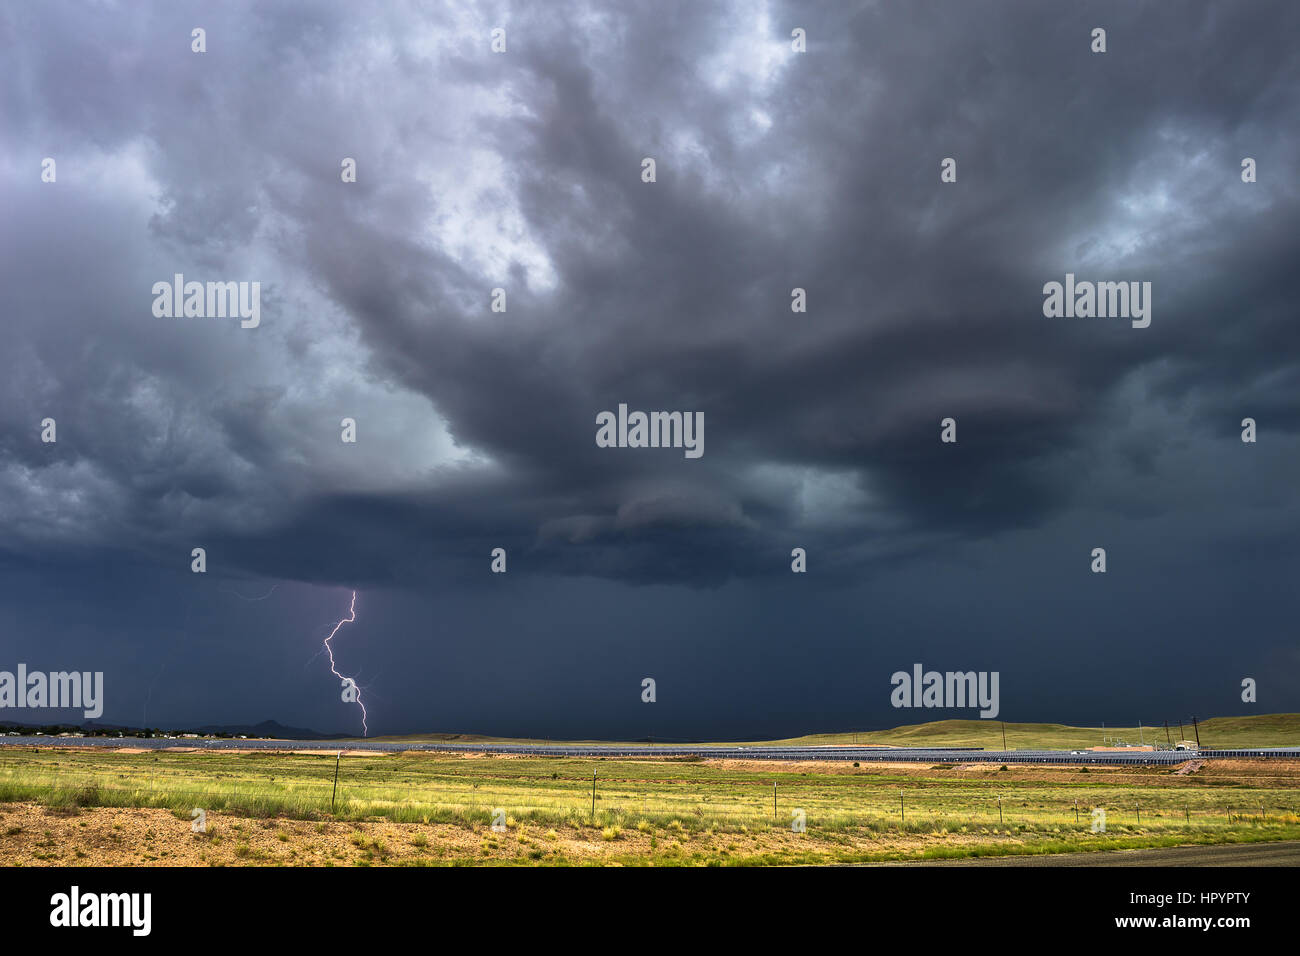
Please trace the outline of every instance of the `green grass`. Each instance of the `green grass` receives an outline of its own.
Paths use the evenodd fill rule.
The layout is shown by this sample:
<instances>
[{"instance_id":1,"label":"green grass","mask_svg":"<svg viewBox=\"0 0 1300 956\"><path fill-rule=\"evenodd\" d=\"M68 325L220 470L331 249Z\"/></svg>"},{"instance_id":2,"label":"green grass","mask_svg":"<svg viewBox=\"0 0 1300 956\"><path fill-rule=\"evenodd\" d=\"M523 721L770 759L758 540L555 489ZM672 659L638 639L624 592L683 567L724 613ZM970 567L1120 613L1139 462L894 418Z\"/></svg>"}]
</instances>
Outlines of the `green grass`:
<instances>
[{"instance_id":1,"label":"green grass","mask_svg":"<svg viewBox=\"0 0 1300 956\"><path fill-rule=\"evenodd\" d=\"M965 826L1075 827L1075 800L1084 826L1091 807L1107 807L1110 827L1182 827L1192 818L1199 827L1228 826L1232 816L1273 814L1277 823L1300 813L1296 778L1173 777L1166 768L1152 768L1121 774L1094 767L1087 776L1070 767L1033 770L1046 780L1017 780L996 769L939 771L944 776L913 776L910 771L866 766L850 772L809 772L782 767L730 770L706 763L562 758L474 759L425 754L343 758L337 800L332 803L334 755L187 753L112 754L95 751L23 750L0 751L0 802L31 800L69 811L88 806L161 807L187 817L192 807L241 815L350 820L384 818L400 822L461 822L490 826L493 809L502 807L514 824L588 824L632 830L642 821L661 829L698 831L714 825L788 828L792 809L799 808L823 832L852 828L922 832ZM591 820L592 766L597 769L596 812ZM777 789L777 812L773 820L773 783ZM1002 798L1002 824L998 824L998 796Z\"/></svg>"}]
</instances>

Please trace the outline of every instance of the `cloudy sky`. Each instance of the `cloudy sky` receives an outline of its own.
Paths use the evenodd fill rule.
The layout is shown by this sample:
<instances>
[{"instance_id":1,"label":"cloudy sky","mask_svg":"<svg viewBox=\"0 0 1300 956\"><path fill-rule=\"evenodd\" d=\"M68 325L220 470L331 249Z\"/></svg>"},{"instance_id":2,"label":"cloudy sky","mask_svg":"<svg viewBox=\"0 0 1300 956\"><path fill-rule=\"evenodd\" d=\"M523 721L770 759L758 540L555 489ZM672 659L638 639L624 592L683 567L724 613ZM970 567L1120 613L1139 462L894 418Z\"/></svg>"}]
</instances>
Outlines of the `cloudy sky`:
<instances>
[{"instance_id":1,"label":"cloudy sky","mask_svg":"<svg viewBox=\"0 0 1300 956\"><path fill-rule=\"evenodd\" d=\"M1300 337L1295 288L1300 250L1298 5L1280 2L447 3L49 3L0 8L0 669L104 671L106 722L159 725L278 721L332 732L361 729L320 651L357 591L357 618L334 639L339 669L360 682L372 733L455 731L561 737L737 738L888 726L974 712L893 709L889 676L920 661L927 669L999 671L1004 719L1117 724L1300 709L1296 574L1300 552ZM704 412L705 450L597 448L595 416L618 407ZM1152 282L1152 321L1043 317L1043 284L1065 278ZM261 282L261 322L154 315L152 285L179 272L188 280ZM1241 702L1242 678L1259 680L1258 704ZM192 548L206 548L207 573L190 572ZM939 441L944 417L957 419L957 443ZM1241 442L1242 418L1258 421L1258 442ZM507 573L490 572L492 549L507 550ZM641 702L642 678L657 680L657 702ZM1256 160L1258 182L1242 183L1242 158ZM807 573L791 573L795 547L807 549ZM806 289L807 313L791 312L793 288ZM1090 571L1095 547L1106 548L1107 573ZM41 442L42 419L56 419L57 442ZM946 157L957 160L957 182L939 181ZM1105 54L1091 52L1093 28L1107 30Z\"/></svg>"}]
</instances>

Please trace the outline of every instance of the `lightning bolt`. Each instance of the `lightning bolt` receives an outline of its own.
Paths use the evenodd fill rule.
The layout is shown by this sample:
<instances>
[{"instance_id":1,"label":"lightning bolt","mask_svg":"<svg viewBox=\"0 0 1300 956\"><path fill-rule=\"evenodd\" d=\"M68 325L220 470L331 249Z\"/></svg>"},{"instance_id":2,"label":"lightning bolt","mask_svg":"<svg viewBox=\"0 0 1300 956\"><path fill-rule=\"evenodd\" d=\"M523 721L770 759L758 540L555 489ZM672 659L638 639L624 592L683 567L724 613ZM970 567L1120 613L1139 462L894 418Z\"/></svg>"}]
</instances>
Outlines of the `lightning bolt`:
<instances>
[{"instance_id":1,"label":"lightning bolt","mask_svg":"<svg viewBox=\"0 0 1300 956\"><path fill-rule=\"evenodd\" d=\"M352 594L349 616L340 620L334 627L329 636L325 638L324 645L329 655L331 671L342 681L349 680L337 670L335 660L330 642L344 624L356 621L355 610L356 590ZM361 710L363 723L363 737L368 736L367 715L366 709L361 697L360 689L353 680L353 685L357 695L357 702Z\"/></svg>"}]
</instances>

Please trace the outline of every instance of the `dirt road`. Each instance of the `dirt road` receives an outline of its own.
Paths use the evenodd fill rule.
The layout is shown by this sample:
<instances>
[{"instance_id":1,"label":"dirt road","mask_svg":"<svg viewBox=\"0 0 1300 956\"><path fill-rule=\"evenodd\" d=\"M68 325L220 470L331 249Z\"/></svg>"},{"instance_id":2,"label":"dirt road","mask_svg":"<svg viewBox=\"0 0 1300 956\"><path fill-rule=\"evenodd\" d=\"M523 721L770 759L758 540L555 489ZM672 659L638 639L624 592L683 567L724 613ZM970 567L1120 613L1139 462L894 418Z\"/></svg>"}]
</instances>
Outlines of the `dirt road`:
<instances>
[{"instance_id":1,"label":"dirt road","mask_svg":"<svg viewBox=\"0 0 1300 956\"><path fill-rule=\"evenodd\" d=\"M1261 866L1300 866L1300 841L1282 841L1270 843L1205 846L1189 846L1165 848L1022 856L900 863L887 865L1058 867L1200 866L1256 867Z\"/></svg>"}]
</instances>

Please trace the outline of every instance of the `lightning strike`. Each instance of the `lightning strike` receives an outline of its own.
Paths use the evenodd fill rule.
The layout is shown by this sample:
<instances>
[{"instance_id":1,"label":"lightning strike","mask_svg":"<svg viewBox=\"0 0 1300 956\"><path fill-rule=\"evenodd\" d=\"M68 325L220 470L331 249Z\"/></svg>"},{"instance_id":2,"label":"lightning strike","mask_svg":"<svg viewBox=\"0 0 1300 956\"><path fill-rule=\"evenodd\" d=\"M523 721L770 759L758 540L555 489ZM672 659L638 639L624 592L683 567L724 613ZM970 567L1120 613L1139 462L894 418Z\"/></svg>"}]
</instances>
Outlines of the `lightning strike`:
<instances>
[{"instance_id":1,"label":"lightning strike","mask_svg":"<svg viewBox=\"0 0 1300 956\"><path fill-rule=\"evenodd\" d=\"M331 671L346 685L349 681L356 694L356 701L361 710L363 725L363 736L368 736L367 714L366 709L361 697L361 691L352 678L345 677L337 670L332 649L330 642L344 624L356 621L355 610L356 590L352 594L349 616L340 620L334 627L329 636L325 638L324 645L329 655Z\"/></svg>"}]
</instances>

